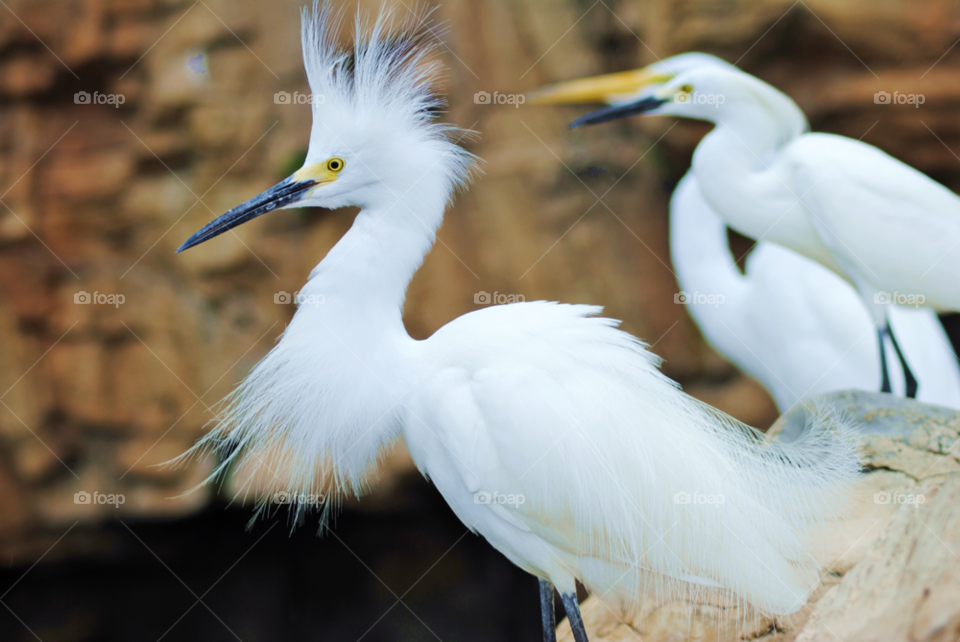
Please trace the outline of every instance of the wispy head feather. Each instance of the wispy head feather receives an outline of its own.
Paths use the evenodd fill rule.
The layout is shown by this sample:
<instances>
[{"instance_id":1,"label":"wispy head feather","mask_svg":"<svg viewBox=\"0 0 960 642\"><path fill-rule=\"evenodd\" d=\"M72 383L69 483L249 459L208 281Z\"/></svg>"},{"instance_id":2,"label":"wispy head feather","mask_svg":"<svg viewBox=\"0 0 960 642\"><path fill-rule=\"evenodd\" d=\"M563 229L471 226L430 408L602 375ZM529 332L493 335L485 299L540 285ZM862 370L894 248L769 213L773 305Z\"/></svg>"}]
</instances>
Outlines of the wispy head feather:
<instances>
[{"instance_id":1,"label":"wispy head feather","mask_svg":"<svg viewBox=\"0 0 960 642\"><path fill-rule=\"evenodd\" d=\"M304 8L301 34L305 68L313 97L313 129L310 146L323 147L323 142L333 136L359 148L368 140L394 141L402 145L418 142L442 146L446 161L435 169L448 172L452 188L458 187L468 179L474 157L456 144L473 133L435 120L447 103L436 90L445 68L437 54L445 28L435 25L431 17L433 10L415 5L398 9L384 7L375 19L360 9L356 16L353 48L346 49L337 45L343 20L340 12L332 9L329 3L315 0L312 10Z\"/></svg>"}]
</instances>

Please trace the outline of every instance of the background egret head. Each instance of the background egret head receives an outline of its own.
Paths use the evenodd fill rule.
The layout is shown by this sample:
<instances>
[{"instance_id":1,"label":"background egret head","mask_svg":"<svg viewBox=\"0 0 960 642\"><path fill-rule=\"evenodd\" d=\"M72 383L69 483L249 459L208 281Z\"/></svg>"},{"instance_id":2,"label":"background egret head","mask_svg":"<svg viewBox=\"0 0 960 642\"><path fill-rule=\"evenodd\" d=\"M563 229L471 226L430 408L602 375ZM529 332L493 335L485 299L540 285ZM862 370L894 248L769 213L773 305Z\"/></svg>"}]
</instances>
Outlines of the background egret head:
<instances>
[{"instance_id":1,"label":"background egret head","mask_svg":"<svg viewBox=\"0 0 960 642\"><path fill-rule=\"evenodd\" d=\"M771 92L759 81L729 65L699 64L685 69L678 74L657 76L655 83L649 84L631 100L617 102L613 106L593 112L573 121L571 127L603 123L634 115L667 115L716 123L734 113L740 119L749 119L757 109L774 118L784 117L788 130L807 125L802 113L789 98L778 92Z\"/></svg>"},{"instance_id":2,"label":"background egret head","mask_svg":"<svg viewBox=\"0 0 960 642\"><path fill-rule=\"evenodd\" d=\"M576 104L607 103L610 107L595 111L573 121L571 127L602 123L638 114L662 114L709 121L718 117L718 109L730 102L753 110L759 104L777 118L783 133L781 143L809 129L806 118L794 101L787 96L754 79L726 61L713 55L697 52L689 52L670 57L641 69L562 82L531 92L531 104ZM725 92L730 82L747 87L750 100L736 92Z\"/></svg>"}]
</instances>

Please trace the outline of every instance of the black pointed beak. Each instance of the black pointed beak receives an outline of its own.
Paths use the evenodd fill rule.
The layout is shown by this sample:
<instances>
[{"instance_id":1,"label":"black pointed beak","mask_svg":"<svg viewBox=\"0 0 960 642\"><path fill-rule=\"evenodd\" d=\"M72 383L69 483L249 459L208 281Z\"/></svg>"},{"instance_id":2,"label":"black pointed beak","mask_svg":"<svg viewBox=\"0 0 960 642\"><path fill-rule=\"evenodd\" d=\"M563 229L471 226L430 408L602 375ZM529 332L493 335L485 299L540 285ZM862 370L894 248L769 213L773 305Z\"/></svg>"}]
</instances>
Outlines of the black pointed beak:
<instances>
[{"instance_id":1,"label":"black pointed beak","mask_svg":"<svg viewBox=\"0 0 960 642\"><path fill-rule=\"evenodd\" d=\"M274 210L295 202L301 199L305 191L318 184L315 180L294 181L293 177L289 177L268 190L223 214L203 227L189 238L178 248L177 253L198 245L248 221Z\"/></svg>"},{"instance_id":2,"label":"black pointed beak","mask_svg":"<svg viewBox=\"0 0 960 642\"><path fill-rule=\"evenodd\" d=\"M653 97L647 97L634 102L604 108L590 113L571 122L569 126L572 129L582 126L602 123L649 112L655 110L669 100Z\"/></svg>"}]
</instances>

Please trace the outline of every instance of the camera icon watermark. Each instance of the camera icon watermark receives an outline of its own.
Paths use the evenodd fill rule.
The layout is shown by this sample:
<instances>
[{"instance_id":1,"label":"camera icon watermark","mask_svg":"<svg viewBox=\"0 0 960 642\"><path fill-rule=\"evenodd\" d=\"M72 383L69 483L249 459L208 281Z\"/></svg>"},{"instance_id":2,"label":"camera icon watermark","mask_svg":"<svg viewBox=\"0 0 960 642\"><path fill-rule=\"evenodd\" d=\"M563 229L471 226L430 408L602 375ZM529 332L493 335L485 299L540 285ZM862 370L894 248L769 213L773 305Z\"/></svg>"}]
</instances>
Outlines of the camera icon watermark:
<instances>
[{"instance_id":1,"label":"camera icon watermark","mask_svg":"<svg viewBox=\"0 0 960 642\"><path fill-rule=\"evenodd\" d=\"M74 294L74 303L81 305L97 304L98 305L113 305L116 309L125 302L125 295L121 294L108 294L96 292L91 294L85 291L81 291Z\"/></svg>"},{"instance_id":2,"label":"camera icon watermark","mask_svg":"<svg viewBox=\"0 0 960 642\"><path fill-rule=\"evenodd\" d=\"M898 292L890 293L885 291L881 291L874 294L874 302L877 304L894 304L902 306L911 306L917 308L921 306L925 303L925 296L921 294L903 294Z\"/></svg>"},{"instance_id":3,"label":"camera icon watermark","mask_svg":"<svg viewBox=\"0 0 960 642\"><path fill-rule=\"evenodd\" d=\"M522 94L505 94L495 91L492 95L486 91L481 91L474 94L474 100L475 104L482 105L496 104L503 105L514 105L517 109L521 105L525 103L525 96Z\"/></svg>"},{"instance_id":4,"label":"camera icon watermark","mask_svg":"<svg viewBox=\"0 0 960 642\"><path fill-rule=\"evenodd\" d=\"M85 91L75 92L74 99L74 103L80 105L112 105L116 108L125 103L125 96L122 94L103 94L96 91L91 94Z\"/></svg>"},{"instance_id":5,"label":"camera icon watermark","mask_svg":"<svg viewBox=\"0 0 960 642\"><path fill-rule=\"evenodd\" d=\"M478 305L494 305L521 302L525 302L525 296L518 294L502 294L496 291L492 294L485 291L481 291L474 294L474 303Z\"/></svg>"},{"instance_id":6,"label":"camera icon watermark","mask_svg":"<svg viewBox=\"0 0 960 642\"><path fill-rule=\"evenodd\" d=\"M884 91L879 91L874 96L874 100L875 104L884 105L914 105L917 109L921 105L925 103L925 95L921 94L902 94L896 90L892 95L888 92Z\"/></svg>"},{"instance_id":7,"label":"camera icon watermark","mask_svg":"<svg viewBox=\"0 0 960 642\"><path fill-rule=\"evenodd\" d=\"M92 493L85 491L78 491L74 496L74 504L79 505L112 505L116 508L125 503L125 496L122 494L105 494L95 491Z\"/></svg>"},{"instance_id":8,"label":"camera icon watermark","mask_svg":"<svg viewBox=\"0 0 960 642\"><path fill-rule=\"evenodd\" d=\"M685 305L711 305L718 307L726 302L724 294L704 294L697 292L689 293L684 290L674 294L674 303Z\"/></svg>"}]
</instances>

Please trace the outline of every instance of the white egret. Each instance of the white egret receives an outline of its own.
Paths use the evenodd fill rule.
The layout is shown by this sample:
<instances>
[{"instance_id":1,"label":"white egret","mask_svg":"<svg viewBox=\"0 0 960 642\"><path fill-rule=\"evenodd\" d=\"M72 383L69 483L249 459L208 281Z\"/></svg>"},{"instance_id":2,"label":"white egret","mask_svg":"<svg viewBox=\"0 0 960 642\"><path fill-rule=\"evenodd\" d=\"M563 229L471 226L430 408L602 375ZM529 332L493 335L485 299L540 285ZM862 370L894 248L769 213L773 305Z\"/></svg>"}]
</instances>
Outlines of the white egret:
<instances>
[{"instance_id":1,"label":"white egret","mask_svg":"<svg viewBox=\"0 0 960 642\"><path fill-rule=\"evenodd\" d=\"M671 202L671 253L679 284L685 292L722 293L725 298L721 305L689 305L689 311L707 340L737 366L767 387L783 413L803 398L834 390L853 389L872 390L881 376L879 350L872 337L875 326L855 290L848 283L819 264L774 243L758 242L746 259L745 274L741 274L728 245L727 226L700 193L694 174L690 173L679 182ZM890 324L917 378L924 382L916 398L926 402L960 409L960 367L942 326L931 309L890 308ZM900 369L890 370L892 390L902 394L906 383ZM897 359L891 345L887 345L887 359Z\"/></svg>"},{"instance_id":2,"label":"white egret","mask_svg":"<svg viewBox=\"0 0 960 642\"><path fill-rule=\"evenodd\" d=\"M782 246L767 242L758 242L746 261L746 274L741 274L729 249L726 223L702 196L695 172L691 171L679 182L671 201L671 254L681 290L724 295L723 305L691 305L689 311L708 341L741 369L764 384L784 412L804 397L846 388L871 389L882 377L878 345L862 340L875 327L855 290L826 268ZM917 398L926 402L960 408L960 367L944 331L932 310L891 306L889 323L917 377L926 381ZM737 74L734 66L709 54L687 53L662 60L645 69L571 81L532 92L531 103L548 104L605 102L614 105L629 105L678 74L705 66ZM794 102L768 85L755 87L779 127L774 146L756 164L760 168L784 145L809 130L805 116ZM900 371L889 372L892 390L905 391L906 383ZM897 357L892 345L885 344L885 362Z\"/></svg>"},{"instance_id":3,"label":"white egret","mask_svg":"<svg viewBox=\"0 0 960 642\"><path fill-rule=\"evenodd\" d=\"M796 137L781 146L782 127L777 123L777 110L766 98L780 92L746 73L714 66L702 66L656 78L657 87L640 98L597 111L573 122L573 126L598 123L636 114L663 114L710 121L717 126L702 141L694 154L693 169L704 197L732 228L750 237L778 243L826 266L856 287L877 328L882 366L882 391L891 391L885 360L885 337L889 337L904 369L908 397L916 395L918 384L894 335L890 332L888 312L892 304L929 307L937 311L960 310L960 288L955 286L960 272L960 197L918 171L867 144L837 135L808 133Z\"/></svg>"},{"instance_id":4,"label":"white egret","mask_svg":"<svg viewBox=\"0 0 960 642\"><path fill-rule=\"evenodd\" d=\"M710 592L750 603L763 612L788 613L799 609L819 579L820 566L812 554L811 531L838 513L860 466L846 426L825 412L812 413L809 429L796 442L768 444L753 430L687 396L658 370L659 359L611 320L598 317L599 307L538 302L493 306L457 318L424 341L413 340L403 327L402 308L407 285L433 243L452 192L466 181L473 158L449 138L458 130L433 122L440 101L430 89L439 67L432 61L431 31L391 33L389 13L370 26L359 20L353 52L338 49L331 11L315 7L303 17L304 65L316 100L305 166L273 188L217 218L182 244L183 251L271 210L293 207L361 207L353 226L317 266L300 292L303 300L279 342L235 391L220 421L196 447L214 449L226 458L217 470L233 465L255 478L271 463L281 464L291 495L321 492L330 498L365 491L384 448L402 435L419 470L434 483L459 518L517 565L540 578L546 640L553 639L553 587L558 588L578 642L587 641L576 600L576 580L635 609L645 597Z\"/></svg>"}]
</instances>

